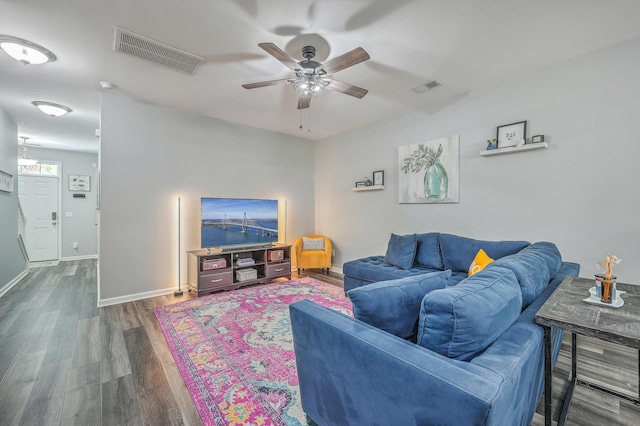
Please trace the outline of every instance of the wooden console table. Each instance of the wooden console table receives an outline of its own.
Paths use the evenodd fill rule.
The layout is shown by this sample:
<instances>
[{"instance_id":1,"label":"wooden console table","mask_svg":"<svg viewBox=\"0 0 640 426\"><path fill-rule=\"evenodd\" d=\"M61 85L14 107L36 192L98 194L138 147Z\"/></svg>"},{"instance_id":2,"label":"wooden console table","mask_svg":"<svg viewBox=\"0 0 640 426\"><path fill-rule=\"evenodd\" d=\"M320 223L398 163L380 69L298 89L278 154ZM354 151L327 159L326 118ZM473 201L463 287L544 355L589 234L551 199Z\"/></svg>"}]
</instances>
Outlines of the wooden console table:
<instances>
[{"instance_id":1,"label":"wooden console table","mask_svg":"<svg viewBox=\"0 0 640 426\"><path fill-rule=\"evenodd\" d=\"M291 245L281 244L273 244L272 246L257 248L233 249L226 250L221 253L210 253L206 249L187 251L187 283L190 291L196 291L198 296L202 294L216 291L236 289L243 286L255 284L263 284L280 277L291 279ZM240 278L242 270L254 269L257 273L256 278L246 279ZM224 267L205 268L205 261L224 260ZM238 265L238 259L252 259L252 264Z\"/></svg>"},{"instance_id":2,"label":"wooden console table","mask_svg":"<svg viewBox=\"0 0 640 426\"><path fill-rule=\"evenodd\" d=\"M544 327L545 378L545 425L551 426L552 416L552 365L551 358L553 345L551 328L556 327L572 333L572 362L571 379L557 425L563 425L566 419L573 392L576 385L583 385L638 404L640 400L576 377L576 333L633 348L639 351L639 373L640 371L640 286L617 283L617 290L627 292L621 296L625 305L617 308L588 304L582 300L589 296L589 288L595 285L595 280L567 276L536 314L535 322Z\"/></svg>"}]
</instances>

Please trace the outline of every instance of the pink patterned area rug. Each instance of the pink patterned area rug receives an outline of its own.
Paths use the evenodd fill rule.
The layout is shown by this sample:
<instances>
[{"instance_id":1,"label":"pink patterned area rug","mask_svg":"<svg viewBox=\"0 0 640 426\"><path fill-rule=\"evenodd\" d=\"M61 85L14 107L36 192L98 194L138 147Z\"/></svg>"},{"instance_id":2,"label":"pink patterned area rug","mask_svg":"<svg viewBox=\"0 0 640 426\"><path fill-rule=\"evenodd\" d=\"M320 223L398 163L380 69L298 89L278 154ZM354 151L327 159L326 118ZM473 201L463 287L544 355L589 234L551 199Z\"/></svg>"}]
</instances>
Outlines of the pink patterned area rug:
<instances>
[{"instance_id":1,"label":"pink patterned area rug","mask_svg":"<svg viewBox=\"0 0 640 426\"><path fill-rule=\"evenodd\" d=\"M306 277L296 280L275 283L216 294L153 309L187 388L205 425L306 425L306 419L301 408L288 305L306 298L352 317L352 305L341 288Z\"/></svg>"}]
</instances>

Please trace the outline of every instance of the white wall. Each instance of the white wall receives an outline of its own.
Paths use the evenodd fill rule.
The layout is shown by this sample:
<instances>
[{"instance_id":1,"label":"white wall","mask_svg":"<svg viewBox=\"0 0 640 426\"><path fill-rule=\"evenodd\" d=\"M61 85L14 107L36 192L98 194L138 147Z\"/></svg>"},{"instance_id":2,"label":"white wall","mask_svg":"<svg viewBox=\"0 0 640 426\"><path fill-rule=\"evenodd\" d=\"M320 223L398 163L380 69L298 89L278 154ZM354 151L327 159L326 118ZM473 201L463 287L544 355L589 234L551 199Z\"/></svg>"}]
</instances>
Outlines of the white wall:
<instances>
[{"instance_id":1,"label":"white wall","mask_svg":"<svg viewBox=\"0 0 640 426\"><path fill-rule=\"evenodd\" d=\"M640 168L638 164L640 153L640 39L636 39L526 75L503 84L468 94L449 107L436 112L416 111L412 115L386 121L321 141L316 146L316 231L333 239L337 254L333 265L340 267L343 262L368 255L384 254L389 234L437 231L490 240L510 239L543 240L557 243L565 260L581 263L581 277L597 273L596 264L609 251L623 260L614 270L620 282L640 282L640 225L637 218L640 212ZM398 204L398 146L439 138L460 134L460 203L435 205L415 204ZM528 120L528 135L545 134L550 149L493 157L481 157L478 153L486 147L486 140L495 137L496 126L523 120ZM353 193L352 189L355 181L380 169L385 169L385 191ZM446 85L446 75L440 78Z\"/></svg>"},{"instance_id":2,"label":"white wall","mask_svg":"<svg viewBox=\"0 0 640 426\"><path fill-rule=\"evenodd\" d=\"M60 178L61 182L61 204L60 208L61 238L61 256L64 261L75 258L97 257L97 220L96 216L97 200L97 172L98 154L38 148L29 148L29 155L38 160L60 161L62 165ZM90 175L90 192L75 192L69 191L69 175ZM86 198L73 198L73 193L84 194ZM73 242L78 242L78 248L73 248ZM71 213L72 217L67 217L67 213Z\"/></svg>"},{"instance_id":3,"label":"white wall","mask_svg":"<svg viewBox=\"0 0 640 426\"><path fill-rule=\"evenodd\" d=\"M177 197L182 196L182 250L198 249L200 244L200 197L266 198L287 201L287 242L292 242L297 236L314 231L314 148L312 142L290 136L257 129L139 102L110 94L103 94L101 109L101 134L100 169L101 180L100 243L100 298L103 304L116 302L119 298L172 290L177 286ZM186 276L186 257L182 254L182 284Z\"/></svg>"},{"instance_id":4,"label":"white wall","mask_svg":"<svg viewBox=\"0 0 640 426\"><path fill-rule=\"evenodd\" d=\"M13 175L13 192L0 191L0 294L16 283L19 278L27 272L27 265L17 240L18 230L18 205L17 182L17 162L18 144L17 127L4 111L0 108L0 170Z\"/></svg>"}]
</instances>

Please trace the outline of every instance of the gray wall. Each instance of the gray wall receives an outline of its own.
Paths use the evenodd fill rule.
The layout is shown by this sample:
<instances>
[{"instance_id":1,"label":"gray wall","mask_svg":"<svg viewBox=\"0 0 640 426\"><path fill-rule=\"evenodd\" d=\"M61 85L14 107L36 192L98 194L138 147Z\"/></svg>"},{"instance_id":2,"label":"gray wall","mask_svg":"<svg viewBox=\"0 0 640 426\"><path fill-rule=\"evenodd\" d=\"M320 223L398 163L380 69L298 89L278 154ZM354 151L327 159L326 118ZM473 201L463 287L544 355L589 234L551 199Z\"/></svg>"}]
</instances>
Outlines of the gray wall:
<instances>
[{"instance_id":1,"label":"gray wall","mask_svg":"<svg viewBox=\"0 0 640 426\"><path fill-rule=\"evenodd\" d=\"M510 239L544 240L556 242L565 259L582 264L581 275L588 277L597 272L596 263L609 251L623 260L614 270L620 281L640 283L640 225L637 218L640 212L640 168L637 163L640 156L640 38L621 44L544 69L527 73L503 84L468 94L457 102L439 111L418 110L411 114L321 141L316 147L316 231L332 237L337 253L334 264L339 267L346 261L368 255L384 254L390 233L406 233L438 231L491 240ZM398 204L398 146L424 141L460 134L460 203L442 205ZM487 139L495 137L496 126L528 119L528 135L545 134L550 149L485 158L478 155L485 148ZM354 182L378 169L385 169L385 189L381 191L353 193Z\"/></svg>"},{"instance_id":2,"label":"gray wall","mask_svg":"<svg viewBox=\"0 0 640 426\"><path fill-rule=\"evenodd\" d=\"M314 231L314 148L312 142L290 136L221 121L167 108L146 104L111 94L103 94L101 109L101 140L100 163L101 188L100 235L100 300L165 290L177 287L177 196L182 199L182 250L198 249L200 244L200 197L268 198L287 201L287 242L292 242L298 235ZM186 276L186 256L182 254L182 284Z\"/></svg>"},{"instance_id":3,"label":"gray wall","mask_svg":"<svg viewBox=\"0 0 640 426\"><path fill-rule=\"evenodd\" d=\"M17 181L17 144L18 138L17 127L4 111L0 108L0 170L13 175L13 192L0 191L0 291L20 275L28 269L17 239L18 229L18 204Z\"/></svg>"},{"instance_id":4,"label":"gray wall","mask_svg":"<svg viewBox=\"0 0 640 426\"><path fill-rule=\"evenodd\" d=\"M61 201L60 212L62 228L61 255L63 259L96 256L98 248L97 241L97 183L96 185L98 154L93 154L69 151L38 148L29 148L29 155L39 160L62 161L61 178ZM69 191L69 175L90 175L90 192L75 192ZM74 193L84 194L85 198L73 198ZM78 242L78 249L73 248L73 242ZM67 217L67 213L71 213L72 217Z\"/></svg>"}]
</instances>

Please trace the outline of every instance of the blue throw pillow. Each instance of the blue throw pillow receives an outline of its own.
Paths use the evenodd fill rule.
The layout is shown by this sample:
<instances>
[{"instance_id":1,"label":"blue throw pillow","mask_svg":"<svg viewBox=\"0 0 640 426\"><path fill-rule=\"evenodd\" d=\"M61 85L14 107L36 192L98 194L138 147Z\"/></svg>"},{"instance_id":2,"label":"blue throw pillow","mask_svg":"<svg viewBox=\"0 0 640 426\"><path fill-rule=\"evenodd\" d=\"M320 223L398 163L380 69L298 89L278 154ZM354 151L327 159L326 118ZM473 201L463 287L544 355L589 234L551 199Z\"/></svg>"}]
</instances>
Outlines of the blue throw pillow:
<instances>
[{"instance_id":1,"label":"blue throw pillow","mask_svg":"<svg viewBox=\"0 0 640 426\"><path fill-rule=\"evenodd\" d=\"M497 339L502 333L508 329L521 313L522 297L518 282L513 272L504 268L495 267L485 269L454 286L428 293L423 299L419 315L417 344L447 357L465 361L469 361L481 353Z\"/></svg>"},{"instance_id":2,"label":"blue throw pillow","mask_svg":"<svg viewBox=\"0 0 640 426\"><path fill-rule=\"evenodd\" d=\"M562 263L561 255L556 245L549 242L537 242L514 254L497 260L491 264L486 268L502 267L513 271L520 285L522 296L522 309L526 309L547 287L552 276L559 270Z\"/></svg>"},{"instance_id":3,"label":"blue throw pillow","mask_svg":"<svg viewBox=\"0 0 640 426\"><path fill-rule=\"evenodd\" d=\"M392 233L390 238L385 256L384 262L391 265L396 266L402 269L407 270L412 268L414 262L417 244L416 234L400 236Z\"/></svg>"},{"instance_id":4,"label":"blue throw pillow","mask_svg":"<svg viewBox=\"0 0 640 426\"><path fill-rule=\"evenodd\" d=\"M444 269L442 258L440 254L439 237L439 233L431 232L432 233L418 234L416 236L417 242L417 246L415 259L415 263L423 267L442 270Z\"/></svg>"},{"instance_id":5,"label":"blue throw pillow","mask_svg":"<svg viewBox=\"0 0 640 426\"><path fill-rule=\"evenodd\" d=\"M483 249L488 256L496 260L502 257L516 253L531 244L526 241L486 241L467 238L449 234L440 234L440 247L444 264L444 268L460 272L468 272L470 266L479 250Z\"/></svg>"},{"instance_id":6,"label":"blue throw pillow","mask_svg":"<svg viewBox=\"0 0 640 426\"><path fill-rule=\"evenodd\" d=\"M402 338L411 338L416 332L421 301L426 294L433 290L445 288L452 271L440 271L405 278L374 283L350 290L347 294L353 305L353 312L355 318Z\"/></svg>"}]
</instances>

